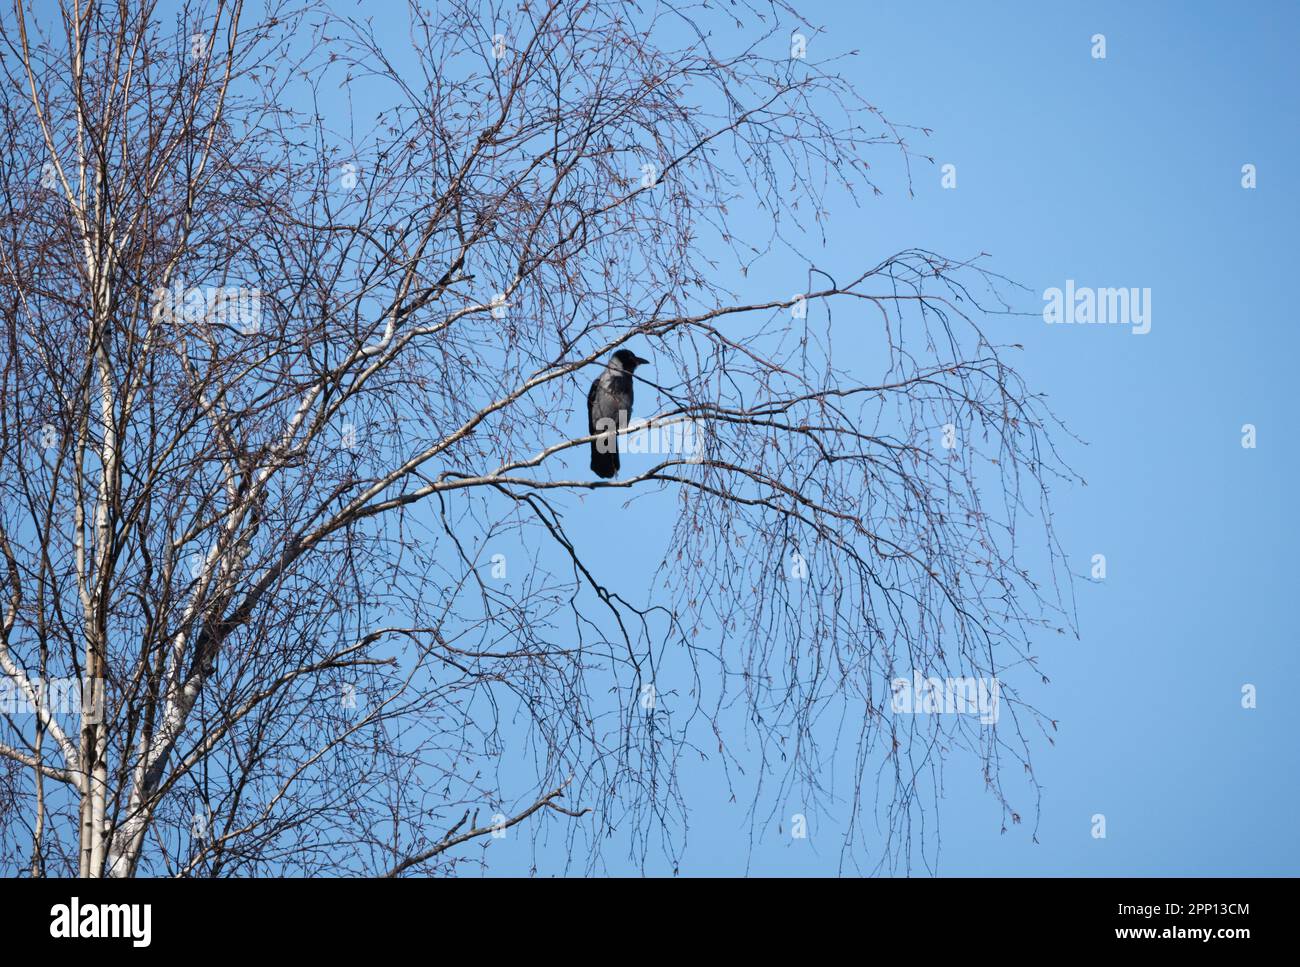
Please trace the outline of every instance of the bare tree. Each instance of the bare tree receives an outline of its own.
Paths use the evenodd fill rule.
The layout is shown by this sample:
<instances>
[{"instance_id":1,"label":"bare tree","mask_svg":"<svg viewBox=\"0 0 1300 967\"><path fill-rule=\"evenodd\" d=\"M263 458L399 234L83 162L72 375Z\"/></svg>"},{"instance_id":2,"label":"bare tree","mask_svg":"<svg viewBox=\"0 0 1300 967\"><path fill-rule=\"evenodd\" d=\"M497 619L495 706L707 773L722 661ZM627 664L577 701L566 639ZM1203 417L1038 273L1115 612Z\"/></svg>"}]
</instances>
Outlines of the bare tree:
<instances>
[{"instance_id":1,"label":"bare tree","mask_svg":"<svg viewBox=\"0 0 1300 967\"><path fill-rule=\"evenodd\" d=\"M287 3L251 24L240 2L181 9L90 2L37 13L18 0L2 26L0 308L5 339L0 414L3 579L0 864L36 875L218 875L448 872L470 856L458 846L504 828L560 831L576 868L600 870L603 845L616 829L638 862L678 861L686 838L681 757L703 755L751 802L753 835L777 829L788 807L846 809L845 869L907 869L933 863L933 799L946 749L966 748L1011 822L1021 818L1012 793L1037 803L1030 745L1052 726L1021 692L1035 678L1034 635L1070 627L1071 605L1047 501L1050 482L1072 477L1049 443L1055 420L982 329L1010 287L984 263L909 249L836 281L812 257L830 201L875 193L868 156L892 152L909 188L917 130L892 124L826 63L791 47L796 15L783 4L455 3L406 10L402 46L324 5ZM641 433L659 451L605 482L586 473L585 387L612 351L625 346L655 358L624 445ZM599 573L572 532L573 516L668 496L663 561L642 593L621 573ZM900 713L889 683L914 674L997 678L1000 721ZM747 272L776 251L807 266L807 291L744 299ZM508 582L495 576L494 546L517 545ZM1036 579L1018 555L1026 539L1039 549ZM834 338L874 350L836 358ZM81 683L75 708L57 684ZM1026 784L1002 785L1006 762Z\"/></svg>"}]
</instances>

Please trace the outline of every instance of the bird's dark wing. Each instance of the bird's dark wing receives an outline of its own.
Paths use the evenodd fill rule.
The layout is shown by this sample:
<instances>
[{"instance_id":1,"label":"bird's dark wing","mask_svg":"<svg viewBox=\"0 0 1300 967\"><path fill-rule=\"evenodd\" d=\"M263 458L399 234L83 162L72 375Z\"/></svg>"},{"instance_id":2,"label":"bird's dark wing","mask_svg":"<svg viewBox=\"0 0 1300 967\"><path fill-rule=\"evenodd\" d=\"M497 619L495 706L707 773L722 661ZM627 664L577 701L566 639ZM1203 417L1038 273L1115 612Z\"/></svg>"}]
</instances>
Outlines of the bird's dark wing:
<instances>
[{"instance_id":1,"label":"bird's dark wing","mask_svg":"<svg viewBox=\"0 0 1300 967\"><path fill-rule=\"evenodd\" d=\"M619 397L598 377L593 383L588 395L589 433L602 432L602 436L591 442L591 469L599 477L609 479L619 472L618 442L612 428L618 424Z\"/></svg>"},{"instance_id":2,"label":"bird's dark wing","mask_svg":"<svg viewBox=\"0 0 1300 967\"><path fill-rule=\"evenodd\" d=\"M595 402L599 384L599 377L591 383L587 399L589 420L589 434L597 432L595 422L596 418L594 412Z\"/></svg>"}]
</instances>

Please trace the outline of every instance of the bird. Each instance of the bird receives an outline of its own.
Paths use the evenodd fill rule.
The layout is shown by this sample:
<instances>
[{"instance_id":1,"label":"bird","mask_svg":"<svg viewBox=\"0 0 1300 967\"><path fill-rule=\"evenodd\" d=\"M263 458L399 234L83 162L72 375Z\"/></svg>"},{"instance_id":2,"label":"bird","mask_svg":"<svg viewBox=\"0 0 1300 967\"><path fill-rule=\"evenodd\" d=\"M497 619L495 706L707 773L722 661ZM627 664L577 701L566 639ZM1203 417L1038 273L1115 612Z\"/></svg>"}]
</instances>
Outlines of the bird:
<instances>
[{"instance_id":1,"label":"bird","mask_svg":"<svg viewBox=\"0 0 1300 967\"><path fill-rule=\"evenodd\" d=\"M633 373L637 367L649 363L625 348L615 352L601 374L593 382L588 394L589 434L603 434L591 441L591 469L599 478L610 479L619 472L620 464L616 430L626 426L631 414L633 399Z\"/></svg>"}]
</instances>

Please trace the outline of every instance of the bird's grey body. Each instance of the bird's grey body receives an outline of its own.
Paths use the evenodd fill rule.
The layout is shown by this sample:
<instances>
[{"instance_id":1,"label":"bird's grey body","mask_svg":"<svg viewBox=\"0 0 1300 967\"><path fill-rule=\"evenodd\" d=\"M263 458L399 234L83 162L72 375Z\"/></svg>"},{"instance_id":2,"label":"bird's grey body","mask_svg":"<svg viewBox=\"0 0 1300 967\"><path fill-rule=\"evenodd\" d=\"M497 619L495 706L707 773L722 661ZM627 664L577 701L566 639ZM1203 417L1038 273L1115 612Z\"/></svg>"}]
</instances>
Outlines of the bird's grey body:
<instances>
[{"instance_id":1,"label":"bird's grey body","mask_svg":"<svg viewBox=\"0 0 1300 967\"><path fill-rule=\"evenodd\" d=\"M593 382L588 395L589 421L589 433L602 432L601 436L591 442L591 469L597 476L607 479L616 475L620 467L616 430L626 426L631 416L633 400L633 372L636 367L647 362L627 350L618 350L611 358L605 369Z\"/></svg>"}]
</instances>

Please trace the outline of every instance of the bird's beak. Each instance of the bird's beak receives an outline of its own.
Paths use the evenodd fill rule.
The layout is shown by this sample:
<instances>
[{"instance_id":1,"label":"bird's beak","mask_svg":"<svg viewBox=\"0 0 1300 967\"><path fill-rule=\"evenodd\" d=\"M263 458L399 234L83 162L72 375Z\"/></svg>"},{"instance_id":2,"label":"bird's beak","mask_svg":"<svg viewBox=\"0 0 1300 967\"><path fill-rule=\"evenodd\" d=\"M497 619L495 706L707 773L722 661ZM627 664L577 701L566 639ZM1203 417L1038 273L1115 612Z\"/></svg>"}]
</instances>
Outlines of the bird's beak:
<instances>
[{"instance_id":1,"label":"bird's beak","mask_svg":"<svg viewBox=\"0 0 1300 967\"><path fill-rule=\"evenodd\" d=\"M650 361L646 359L639 357L634 357L636 365L647 365Z\"/></svg>"}]
</instances>

